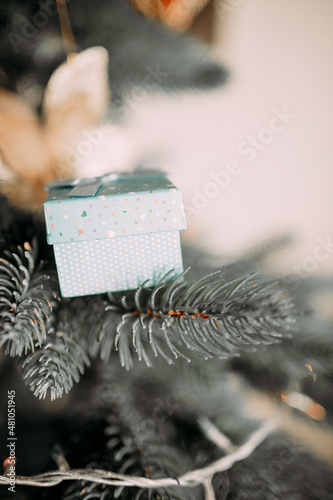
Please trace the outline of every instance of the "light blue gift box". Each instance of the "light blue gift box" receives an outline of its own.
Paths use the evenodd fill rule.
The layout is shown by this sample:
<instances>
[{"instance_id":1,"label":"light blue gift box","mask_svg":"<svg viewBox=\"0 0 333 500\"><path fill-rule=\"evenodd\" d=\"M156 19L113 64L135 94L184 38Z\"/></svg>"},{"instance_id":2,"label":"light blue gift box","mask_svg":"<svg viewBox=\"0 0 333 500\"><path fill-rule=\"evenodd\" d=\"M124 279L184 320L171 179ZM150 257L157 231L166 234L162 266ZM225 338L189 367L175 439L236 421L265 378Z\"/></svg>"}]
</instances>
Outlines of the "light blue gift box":
<instances>
[{"instance_id":1,"label":"light blue gift box","mask_svg":"<svg viewBox=\"0 0 333 500\"><path fill-rule=\"evenodd\" d=\"M168 179L164 174L155 172L146 173L113 173L97 178L55 182L48 187L50 191L44 204L48 244L53 245L61 291L63 297L71 297L134 289L149 279L145 286L154 286L168 271L173 270L169 278L176 276L183 271L180 241L180 230L186 229L186 224L181 192Z\"/></svg>"}]
</instances>

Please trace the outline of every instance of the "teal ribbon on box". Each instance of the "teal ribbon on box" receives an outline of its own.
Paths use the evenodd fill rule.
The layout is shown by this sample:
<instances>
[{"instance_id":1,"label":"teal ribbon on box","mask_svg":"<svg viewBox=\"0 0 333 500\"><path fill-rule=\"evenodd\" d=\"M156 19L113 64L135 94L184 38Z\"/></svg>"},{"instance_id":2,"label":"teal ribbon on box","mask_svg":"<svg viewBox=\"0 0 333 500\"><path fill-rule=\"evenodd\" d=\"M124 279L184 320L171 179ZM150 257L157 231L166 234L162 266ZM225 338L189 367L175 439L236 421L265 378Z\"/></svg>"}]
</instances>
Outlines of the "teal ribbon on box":
<instances>
[{"instance_id":1,"label":"teal ribbon on box","mask_svg":"<svg viewBox=\"0 0 333 500\"><path fill-rule=\"evenodd\" d=\"M78 178L59 181L55 181L45 186L46 191L53 188L70 187L74 187L68 194L68 196L77 197L82 197L95 196L96 193L101 185L107 182L119 180L124 180L128 178L136 178L144 176L164 176L164 173L157 171L146 171L148 170L137 173L129 172L115 172L106 174L102 176L86 178Z\"/></svg>"}]
</instances>

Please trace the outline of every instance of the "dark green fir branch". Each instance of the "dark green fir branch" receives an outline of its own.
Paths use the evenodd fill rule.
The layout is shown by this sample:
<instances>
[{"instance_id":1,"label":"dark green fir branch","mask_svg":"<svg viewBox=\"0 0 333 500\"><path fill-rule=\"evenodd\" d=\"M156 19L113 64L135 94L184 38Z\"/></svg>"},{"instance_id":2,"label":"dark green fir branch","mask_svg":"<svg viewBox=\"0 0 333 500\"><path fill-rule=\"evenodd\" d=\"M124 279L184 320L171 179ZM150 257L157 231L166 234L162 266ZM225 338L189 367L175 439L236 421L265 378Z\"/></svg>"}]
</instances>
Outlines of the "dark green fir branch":
<instances>
[{"instance_id":1,"label":"dark green fir branch","mask_svg":"<svg viewBox=\"0 0 333 500\"><path fill-rule=\"evenodd\" d=\"M292 313L293 307L285 292L279 287L277 282L261 280L256 274L226 279L222 270L211 273L194 282L186 280L187 270L175 279L168 281L169 273L153 288L140 287L134 292L126 292L122 294L108 294L108 300L105 304L105 312L101 320L93 330L90 340L90 345L93 355L99 352L103 360L109 361L112 350L118 350L122 365L128 369L132 367L132 353L134 352L150 366L150 353L162 356L171 364L175 358L180 357L190 361L192 354L207 359L215 357L228 358L238 355L244 349L255 349L262 345L267 345L279 342L284 337L290 335L294 322Z\"/></svg>"},{"instance_id":2,"label":"dark green fir branch","mask_svg":"<svg viewBox=\"0 0 333 500\"><path fill-rule=\"evenodd\" d=\"M35 346L40 346L46 337L46 333L48 318L52 310L52 302L55 298L57 293L57 286L53 277L43 272L41 264L36 269L36 245L26 242L23 247L18 247L13 251L5 250L0 259L0 347L5 346L6 354L14 356L34 350Z\"/></svg>"},{"instance_id":3,"label":"dark green fir branch","mask_svg":"<svg viewBox=\"0 0 333 500\"><path fill-rule=\"evenodd\" d=\"M51 400L62 397L63 393L67 393L72 389L74 382L78 382L86 367L90 365L90 360L87 352L86 343L81 335L83 326L68 303L59 304L51 319L46 339L41 346L33 352L29 353L21 362L23 377L36 397L45 398L49 393Z\"/></svg>"},{"instance_id":4,"label":"dark green fir branch","mask_svg":"<svg viewBox=\"0 0 333 500\"><path fill-rule=\"evenodd\" d=\"M135 382L130 386L120 382L114 382L108 385L113 395L111 407L107 410L107 417L108 425L105 430L105 438L106 448L103 452L104 461L103 466L117 473L153 479L168 477L177 477L191 468L191 460L175 443L176 430L166 419L157 421L137 404ZM106 487L96 483L85 483L81 482L75 483L66 490L63 500L72 500L79 498L86 500L93 498L108 500L120 498L124 500L194 500L196 491L192 488L176 487L149 489L143 489L136 487L126 487L122 486ZM86 468L101 468L101 464L88 460Z\"/></svg>"}]
</instances>

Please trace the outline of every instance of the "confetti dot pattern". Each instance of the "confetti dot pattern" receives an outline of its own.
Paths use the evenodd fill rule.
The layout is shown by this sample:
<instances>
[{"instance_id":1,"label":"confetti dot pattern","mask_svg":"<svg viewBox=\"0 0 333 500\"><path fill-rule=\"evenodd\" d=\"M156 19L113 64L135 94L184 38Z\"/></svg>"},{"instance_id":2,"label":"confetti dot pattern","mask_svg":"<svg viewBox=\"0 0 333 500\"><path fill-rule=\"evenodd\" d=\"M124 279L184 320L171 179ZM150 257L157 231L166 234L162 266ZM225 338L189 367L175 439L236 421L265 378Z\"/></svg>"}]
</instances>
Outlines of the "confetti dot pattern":
<instances>
[{"instance_id":1,"label":"confetti dot pattern","mask_svg":"<svg viewBox=\"0 0 333 500\"><path fill-rule=\"evenodd\" d=\"M97 240L67 243L59 243L54 245L54 249L62 297L69 297L98 294L110 291L133 290L149 278L149 282L144 286L154 286L164 274L174 268L174 272L170 279L183 271L179 231L163 232Z\"/></svg>"},{"instance_id":2,"label":"confetti dot pattern","mask_svg":"<svg viewBox=\"0 0 333 500\"><path fill-rule=\"evenodd\" d=\"M164 176L130 179L107 182L100 186L95 196L72 197L70 187L52 188L44 204L48 240L48 244L63 243L71 241L80 241L109 238L109 231L114 232L116 236L144 234L154 231L184 230L186 226L185 216L181 192Z\"/></svg>"}]
</instances>

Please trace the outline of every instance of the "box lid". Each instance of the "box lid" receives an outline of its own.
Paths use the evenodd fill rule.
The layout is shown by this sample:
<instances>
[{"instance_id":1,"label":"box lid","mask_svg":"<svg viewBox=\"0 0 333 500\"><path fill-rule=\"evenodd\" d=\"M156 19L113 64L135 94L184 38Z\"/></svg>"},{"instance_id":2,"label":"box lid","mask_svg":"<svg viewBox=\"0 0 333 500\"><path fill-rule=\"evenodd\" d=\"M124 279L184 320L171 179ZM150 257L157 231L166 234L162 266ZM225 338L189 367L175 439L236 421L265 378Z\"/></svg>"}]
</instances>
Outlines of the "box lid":
<instances>
[{"instance_id":1,"label":"box lid","mask_svg":"<svg viewBox=\"0 0 333 500\"><path fill-rule=\"evenodd\" d=\"M101 239L163 231L186 230L186 224L181 191L173 185L163 173L121 173L100 178L90 181L95 188L92 192L97 191L93 196L77 196L78 188L73 189L74 183L55 183L55 187L51 188L44 204L48 243L53 244L94 239ZM83 189L86 194L90 190Z\"/></svg>"}]
</instances>

